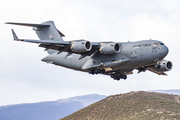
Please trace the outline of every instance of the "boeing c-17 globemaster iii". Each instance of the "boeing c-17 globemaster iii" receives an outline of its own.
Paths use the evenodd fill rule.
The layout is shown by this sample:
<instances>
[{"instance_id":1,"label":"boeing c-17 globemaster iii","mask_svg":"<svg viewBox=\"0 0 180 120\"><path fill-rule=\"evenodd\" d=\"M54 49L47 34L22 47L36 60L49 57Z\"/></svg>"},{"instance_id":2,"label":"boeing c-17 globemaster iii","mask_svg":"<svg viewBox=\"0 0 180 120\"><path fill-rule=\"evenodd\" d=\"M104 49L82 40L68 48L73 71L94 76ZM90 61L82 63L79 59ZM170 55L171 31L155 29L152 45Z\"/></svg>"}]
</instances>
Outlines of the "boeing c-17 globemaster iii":
<instances>
[{"instance_id":1,"label":"boeing c-17 globemaster iii","mask_svg":"<svg viewBox=\"0 0 180 120\"><path fill-rule=\"evenodd\" d=\"M165 57L168 53L168 48L161 41L155 40L145 40L134 42L91 42L87 40L81 39L79 40L65 41L61 38L66 36L56 28L53 21L48 21L40 24L22 23L7 22L6 24L20 25L25 26L33 27L33 29L36 33L40 40L23 39L19 39L15 33L13 29L12 30L13 37L15 41L20 41L34 43L38 43L39 47L43 47L47 51L49 55L42 59L44 62L61 66L79 71L87 72L92 75L97 74L101 74L108 75L115 80L127 79L127 75L132 74L134 69L138 69L138 73L148 70L155 73L159 75L166 75L165 71L170 71L172 68L172 64L170 61L164 60Z\"/></svg>"}]
</instances>

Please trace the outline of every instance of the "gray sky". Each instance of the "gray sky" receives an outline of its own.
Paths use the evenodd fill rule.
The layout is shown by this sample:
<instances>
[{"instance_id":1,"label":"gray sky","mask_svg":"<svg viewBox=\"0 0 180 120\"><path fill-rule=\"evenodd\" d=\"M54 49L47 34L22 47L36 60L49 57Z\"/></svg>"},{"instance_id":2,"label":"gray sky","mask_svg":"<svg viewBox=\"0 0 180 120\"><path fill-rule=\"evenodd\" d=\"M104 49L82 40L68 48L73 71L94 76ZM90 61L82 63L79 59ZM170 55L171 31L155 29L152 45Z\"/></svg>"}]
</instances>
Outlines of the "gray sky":
<instances>
[{"instance_id":1,"label":"gray sky","mask_svg":"<svg viewBox=\"0 0 180 120\"><path fill-rule=\"evenodd\" d=\"M0 0L0 38L1 42L0 47L0 105L37 102L55 100L62 98L95 93L106 95L110 95L141 90L180 89L180 76L178 75L180 72L179 56L180 52L179 44L180 44L180 0L130 0L83 0L52 0L48 1L40 0ZM93 76L88 74L41 62L42 58L48 55L42 48L39 48L37 44L33 44L13 41L12 38L11 31L12 27L16 32L19 38L27 38L38 39L31 27L26 27L9 25L3 24L6 22L16 22L41 23L49 20L53 20L57 28L66 36L63 40L69 40L84 39L95 42L108 41L122 42L144 40L149 38L162 41L169 47L169 54L165 59L173 62L173 71L167 72L168 76L159 76L153 73L148 72L137 74L136 69L133 75L129 75L127 80L115 81L108 76L98 75Z\"/></svg>"}]
</instances>

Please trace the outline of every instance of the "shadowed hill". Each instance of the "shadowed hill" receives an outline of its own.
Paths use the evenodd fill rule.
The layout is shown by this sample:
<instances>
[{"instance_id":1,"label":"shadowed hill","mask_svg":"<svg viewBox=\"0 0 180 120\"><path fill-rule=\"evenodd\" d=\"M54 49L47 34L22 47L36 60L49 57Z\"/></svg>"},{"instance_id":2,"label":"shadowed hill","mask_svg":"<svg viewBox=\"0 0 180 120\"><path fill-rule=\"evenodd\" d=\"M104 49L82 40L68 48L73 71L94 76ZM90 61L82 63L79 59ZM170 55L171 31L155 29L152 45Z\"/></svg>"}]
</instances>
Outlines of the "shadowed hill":
<instances>
[{"instance_id":1,"label":"shadowed hill","mask_svg":"<svg viewBox=\"0 0 180 120\"><path fill-rule=\"evenodd\" d=\"M68 98L66 99L60 99L56 101L43 102L37 103L24 104L12 105L4 106L0 106L0 120L57 120L73 113L76 111L81 109L104 98L107 96L95 94L89 94L91 95L86 95Z\"/></svg>"},{"instance_id":2,"label":"shadowed hill","mask_svg":"<svg viewBox=\"0 0 180 120\"><path fill-rule=\"evenodd\" d=\"M80 110L60 120L136 120L143 119L141 120L162 119L173 119L179 120L180 118L180 97L176 95L165 94L161 93L147 92L140 91L138 92L131 92L129 93L110 96L100 101Z\"/></svg>"}]
</instances>

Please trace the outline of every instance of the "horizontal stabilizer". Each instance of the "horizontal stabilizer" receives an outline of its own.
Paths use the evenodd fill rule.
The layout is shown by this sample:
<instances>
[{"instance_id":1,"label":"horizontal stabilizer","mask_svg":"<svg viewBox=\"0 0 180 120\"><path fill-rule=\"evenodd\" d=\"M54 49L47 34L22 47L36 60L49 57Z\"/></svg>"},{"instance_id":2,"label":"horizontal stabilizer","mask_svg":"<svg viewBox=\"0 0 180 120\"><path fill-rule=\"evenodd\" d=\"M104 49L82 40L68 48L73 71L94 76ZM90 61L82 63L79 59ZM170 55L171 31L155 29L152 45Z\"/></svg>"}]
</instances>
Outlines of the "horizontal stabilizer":
<instances>
[{"instance_id":1,"label":"horizontal stabilizer","mask_svg":"<svg viewBox=\"0 0 180 120\"><path fill-rule=\"evenodd\" d=\"M31 27L39 27L37 28L49 27L51 25L42 24L38 24L24 23L19 23L9 22L4 23L7 24L19 25Z\"/></svg>"}]
</instances>

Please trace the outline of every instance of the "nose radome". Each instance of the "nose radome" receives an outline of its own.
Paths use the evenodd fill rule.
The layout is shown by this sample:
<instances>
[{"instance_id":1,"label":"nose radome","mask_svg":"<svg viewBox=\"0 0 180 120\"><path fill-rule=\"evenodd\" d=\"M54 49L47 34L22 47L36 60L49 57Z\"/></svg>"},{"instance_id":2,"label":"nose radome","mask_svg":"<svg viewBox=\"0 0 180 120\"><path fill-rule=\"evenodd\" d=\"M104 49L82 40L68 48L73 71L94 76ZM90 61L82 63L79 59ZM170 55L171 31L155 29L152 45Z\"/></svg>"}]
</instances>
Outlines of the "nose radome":
<instances>
[{"instance_id":1,"label":"nose radome","mask_svg":"<svg viewBox=\"0 0 180 120\"><path fill-rule=\"evenodd\" d=\"M167 46L164 45L163 50L164 57L168 54L169 50Z\"/></svg>"}]
</instances>

